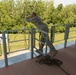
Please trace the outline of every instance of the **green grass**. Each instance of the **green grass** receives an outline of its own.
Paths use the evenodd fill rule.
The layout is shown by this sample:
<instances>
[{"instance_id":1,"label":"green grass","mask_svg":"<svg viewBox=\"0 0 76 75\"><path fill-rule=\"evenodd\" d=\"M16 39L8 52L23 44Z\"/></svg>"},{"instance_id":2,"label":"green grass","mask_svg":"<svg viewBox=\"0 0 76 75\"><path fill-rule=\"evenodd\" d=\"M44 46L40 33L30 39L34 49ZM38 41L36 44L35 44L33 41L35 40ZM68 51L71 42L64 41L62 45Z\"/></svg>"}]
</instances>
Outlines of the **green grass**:
<instances>
[{"instance_id":1,"label":"green grass","mask_svg":"<svg viewBox=\"0 0 76 75\"><path fill-rule=\"evenodd\" d=\"M27 47L31 45L28 43L32 43L31 42L27 40L26 40L17 42L13 42L11 41L21 40L26 38L27 39L29 38L29 35L27 34L21 33L23 34L20 33L16 34L9 34L9 42L10 42L12 43L9 43L9 49L8 47L8 43L7 46L7 51L11 50L10 51L12 52L13 51L19 50L25 48L29 48ZM54 44L59 44L64 42L65 41L61 39L64 39L64 33L55 33L55 37L54 40L56 41L61 40L63 41L58 42L54 42ZM71 33L70 31L69 38L72 37L76 37L76 31L72 32ZM37 38L39 39L39 34L37 32L36 37ZM39 44L37 40L35 45L38 46ZM69 30L76 30L76 28L72 28ZM74 40L75 42L75 38L71 38L71 39L68 40ZM2 48L1 51L3 49L2 44L1 47Z\"/></svg>"},{"instance_id":2,"label":"green grass","mask_svg":"<svg viewBox=\"0 0 76 75\"><path fill-rule=\"evenodd\" d=\"M68 41L72 40L75 41L76 37L76 27L74 28L75 27L71 28L70 29L71 33L70 31L68 38ZM55 33L54 41L56 41L64 39L65 33ZM59 42L54 42L54 44L64 43L64 40ZM72 38L73 37L75 38Z\"/></svg>"}]
</instances>

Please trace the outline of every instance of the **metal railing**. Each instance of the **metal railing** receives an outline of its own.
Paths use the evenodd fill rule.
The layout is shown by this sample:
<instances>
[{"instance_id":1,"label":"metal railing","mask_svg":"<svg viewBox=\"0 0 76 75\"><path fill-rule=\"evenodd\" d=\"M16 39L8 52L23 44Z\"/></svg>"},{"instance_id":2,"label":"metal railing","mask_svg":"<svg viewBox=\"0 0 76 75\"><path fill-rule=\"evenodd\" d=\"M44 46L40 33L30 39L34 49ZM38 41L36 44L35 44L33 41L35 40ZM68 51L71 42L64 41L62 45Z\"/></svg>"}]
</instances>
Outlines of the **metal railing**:
<instances>
[{"instance_id":1,"label":"metal railing","mask_svg":"<svg viewBox=\"0 0 76 75\"><path fill-rule=\"evenodd\" d=\"M76 45L76 29L74 30L70 30L70 25L72 24L66 24L68 25L63 25L64 29L65 29L63 33L61 34L64 34L63 38L56 40L55 41L55 36L60 34L62 33L59 33L55 32L56 28L58 25L55 26L55 25L51 27L51 35L50 33L51 38L50 38L52 42L53 43L57 42L64 41L64 48L68 47L67 46L67 44L68 40L74 38L75 39L75 43ZM72 31L73 32L75 33L74 36L70 37L69 35ZM73 23L73 25L74 25L74 24ZM75 23L75 25L76 25L76 24ZM76 27L75 26L75 28L76 28ZM71 35L72 35L72 34L71 33ZM57 38L58 38L58 37L57 36Z\"/></svg>"},{"instance_id":2,"label":"metal railing","mask_svg":"<svg viewBox=\"0 0 76 75\"><path fill-rule=\"evenodd\" d=\"M38 48L35 46L35 42L36 40L39 41L39 42L45 44L36 38L35 34L37 33L35 31L37 30L37 31L41 32L47 35L47 33L41 30L35 29L34 28L31 28L31 29L23 29L23 30L29 30L29 33L28 34L30 34L30 36L29 36L29 42L28 45L31 45L29 46L29 50L31 48L31 58L33 58L34 57L34 47L36 49ZM23 40L15 40L15 41L10 41L8 40L8 43L6 43L6 39L5 39L6 38L5 35L7 32L11 32L11 31L4 31L2 32L2 37L3 37L3 50L4 50L4 60L5 60L5 66L8 66L8 57L7 58L8 50L7 49L9 49L10 46L10 43L12 43L12 42L19 42L19 41L23 41ZM46 51L45 54L47 53L47 37L46 37ZM17 32L17 31L12 31L12 32ZM9 45L7 46L7 44ZM10 50L9 51L11 53ZM9 39L9 38L8 38ZM28 39L27 40L28 40ZM8 47L8 48L7 48ZM21 49L22 50L22 49ZM19 50L18 51L19 51Z\"/></svg>"},{"instance_id":3,"label":"metal railing","mask_svg":"<svg viewBox=\"0 0 76 75\"><path fill-rule=\"evenodd\" d=\"M21 29L21 31L28 30L28 33L27 34L30 34L30 36L29 36L29 42L28 45L31 45L29 46L29 49L31 49L31 58L33 58L35 53L34 53L34 49L38 49L37 47L39 46L36 46L36 41L38 41L38 43L43 43L44 44L43 42L41 42L38 38L38 37L36 37L36 31L41 32L47 35L47 33L41 30L32 28L31 29ZM70 31L70 25L64 25L65 28L64 36L63 39L57 40L55 41L55 35L57 34L55 33L55 28L56 26L53 26L51 27L51 32L50 32L50 39L52 41L52 43L57 42L64 40L64 48L67 47L67 41L68 41L68 39L70 39L70 38L75 38L75 41L76 41L76 36L72 37L69 38L69 34L71 31ZM2 37L3 37L3 50L4 50L4 56L5 57L4 60L5 60L5 66L8 66L8 58L7 58L7 44L6 44L6 40L5 40L6 38L5 37L6 32L12 32L10 30L9 31L4 31L2 32ZM9 43L8 44L13 42L19 42L19 41L23 41L23 40L14 40L14 41L10 41L8 39ZM46 50L45 50L45 54L47 53L47 38L46 38L45 48L46 48ZM15 30L15 31L13 31L13 32L16 32L20 30ZM76 30L74 30L76 32ZM58 33L58 34L60 34ZM75 34L76 35L76 34ZM28 40L28 39L27 39ZM76 43L76 42L75 42ZM9 46L9 45L8 45ZM9 49L9 48L8 49Z\"/></svg>"},{"instance_id":4,"label":"metal railing","mask_svg":"<svg viewBox=\"0 0 76 75\"><path fill-rule=\"evenodd\" d=\"M3 51L4 51L5 66L8 66L8 57L7 57L7 54L12 53L12 52L17 52L17 51L27 50L28 49L29 50L30 47L30 29L20 29L20 30L7 30L7 31L4 31L2 32L2 39L3 39ZM11 40L9 35L10 35L10 32L12 34L13 33L14 34L15 33L15 35L19 32L19 34L18 35L20 34L21 35L22 34L23 35L24 34L24 35L28 35L27 39L25 36L24 39L23 38L21 38L21 36L18 36L19 37L22 39L15 39ZM13 50L11 50L10 46L11 47L11 44L14 43L16 47L18 45L18 46L20 48L19 46L23 44L23 40L25 43L24 43L24 46L21 47L21 49L17 49L13 51ZM8 38L6 43L6 37L5 37L6 32L8 34ZM25 47L27 42L28 42L28 46L27 47ZM19 42L22 42L22 43L20 43L20 45L18 45ZM17 43L16 45L15 43ZM12 46L14 48L14 46ZM22 47L24 47L23 49ZM17 36L15 37L16 38ZM28 31L26 32L26 31Z\"/></svg>"},{"instance_id":5,"label":"metal railing","mask_svg":"<svg viewBox=\"0 0 76 75\"><path fill-rule=\"evenodd\" d=\"M29 46L30 46L29 41L30 41L30 34L29 34L30 32L29 32L29 29L20 29L20 30L9 30L5 32L8 34L8 41L7 41L7 51L8 51L8 53L13 53L14 52L25 50L29 49ZM20 48L15 48L16 46ZM14 50L12 49L14 47ZM20 46L22 46L22 48ZM21 37L21 36L23 36ZM11 33L11 34L10 33ZM13 35L13 36L12 35ZM14 35L15 35L15 36ZM13 37L14 36L14 37ZM11 39L12 38L12 39ZM19 44L20 43L20 44Z\"/></svg>"},{"instance_id":6,"label":"metal railing","mask_svg":"<svg viewBox=\"0 0 76 75\"><path fill-rule=\"evenodd\" d=\"M39 47L40 45L36 46L37 43L35 42L38 41L39 44L41 44L41 43L45 45L45 52L44 53L39 50L39 51L42 55L46 55L47 54L47 41L48 41L48 33L44 32L43 30L40 30L40 29L34 29L34 28L32 29L32 34L31 34L32 37L31 38L32 41L31 42L32 44L31 46L32 48L31 49L32 49L32 57L34 57L34 55L38 56L34 53L35 50L38 50L40 47ZM44 43L42 41L40 41L40 34L39 35L38 37L36 37L36 32L38 32L38 33L43 33L44 34L47 36L45 37L46 43ZM36 49L34 50L34 49ZM38 38L39 37L39 38ZM32 39L33 39L33 40ZM33 54L34 54L34 55Z\"/></svg>"}]
</instances>

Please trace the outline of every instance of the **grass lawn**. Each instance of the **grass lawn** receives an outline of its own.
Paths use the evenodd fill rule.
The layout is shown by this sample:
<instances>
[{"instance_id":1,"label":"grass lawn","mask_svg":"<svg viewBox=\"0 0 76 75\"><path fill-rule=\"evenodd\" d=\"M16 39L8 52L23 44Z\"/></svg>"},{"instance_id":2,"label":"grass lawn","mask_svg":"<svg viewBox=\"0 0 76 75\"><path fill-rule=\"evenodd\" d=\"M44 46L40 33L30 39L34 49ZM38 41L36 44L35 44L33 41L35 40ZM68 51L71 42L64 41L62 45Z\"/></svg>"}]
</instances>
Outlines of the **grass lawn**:
<instances>
[{"instance_id":1,"label":"grass lawn","mask_svg":"<svg viewBox=\"0 0 76 75\"><path fill-rule=\"evenodd\" d=\"M28 40L25 40L29 38L30 39L30 35L27 34L24 34L25 33L9 34L9 41L10 43L9 44L7 43L7 50L8 52L10 51L10 52L16 51L21 49L28 48L30 46L30 40L28 41ZM55 37L54 37L54 44L60 44L60 43L63 43L64 41L63 39L64 39L64 33L55 33ZM74 40L75 41L76 38L71 38L71 37L76 37L76 31L74 31L69 33L69 38L71 38L71 39L68 40ZM39 39L39 34L38 33L36 33L36 38L38 38ZM35 44L37 46L39 45L39 42L37 40ZM72 30L76 30L76 27L74 28L69 29L72 31ZM1 50L3 51L3 48L1 44ZM55 42L59 40L63 40L59 42ZM8 46L8 45L10 45Z\"/></svg>"}]
</instances>

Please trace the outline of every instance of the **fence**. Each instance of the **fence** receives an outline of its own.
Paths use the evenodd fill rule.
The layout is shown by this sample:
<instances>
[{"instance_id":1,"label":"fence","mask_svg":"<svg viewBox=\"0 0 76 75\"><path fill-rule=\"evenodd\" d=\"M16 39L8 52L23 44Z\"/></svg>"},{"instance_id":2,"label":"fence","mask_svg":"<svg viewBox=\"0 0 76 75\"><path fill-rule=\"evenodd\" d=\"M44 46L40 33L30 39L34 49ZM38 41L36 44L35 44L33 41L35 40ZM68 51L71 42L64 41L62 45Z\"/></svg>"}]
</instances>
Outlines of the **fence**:
<instances>
[{"instance_id":1,"label":"fence","mask_svg":"<svg viewBox=\"0 0 76 75\"><path fill-rule=\"evenodd\" d=\"M21 30L15 30L15 31L14 30L12 31L10 29L9 31L4 31L2 32L2 37L3 37L3 50L4 50L4 56L5 58L4 58L5 59L5 66L8 66L8 58L7 58L7 53L11 53L12 51L10 51L10 44L14 42L20 42L24 40L28 40L28 47L27 47L28 49L31 49L31 58L33 58L33 57L35 53L34 53L35 49L38 49L37 47L39 46L36 46L36 41L38 41L38 43L43 43L44 44L44 43L39 40L39 36L38 37L36 36L36 31L41 32L47 35L47 33L41 30L32 28L31 29L21 29ZM55 40L55 36L61 33L55 33L55 28L56 28L56 26L53 26L51 27L51 32L50 32L50 39L52 41L52 43L59 42L59 41L64 41L64 48L67 47L67 41L68 41L68 39L74 38L75 40L76 41L76 33L75 36L71 37L69 36L70 32L76 32L76 30L70 31L70 25L63 25L65 27L65 32L64 33L63 39ZM19 31L19 33L22 33L22 34L26 32L28 34L28 38L27 39L21 39L19 40L17 39L17 40L13 40L11 41L9 40L9 37L8 37L8 43L7 44L5 39L5 35L6 33L10 33L13 32L13 33L18 33L18 31ZM46 37L46 44L45 45L46 50L45 50L45 54L47 54L47 37ZM21 50L25 50L26 48L22 49ZM16 50L12 52L15 52ZM17 51L20 51L20 50L17 50ZM7 46L7 45L9 45ZM9 49L7 50L7 49ZM75 42L76 43L76 42ZM26 44L26 43L25 43ZM43 53L42 54L43 54Z\"/></svg>"},{"instance_id":2,"label":"fence","mask_svg":"<svg viewBox=\"0 0 76 75\"><path fill-rule=\"evenodd\" d=\"M7 49L8 53L10 53L20 51L29 49L30 43L29 44L30 38L30 34L28 33L30 33L29 29L20 29L22 30L9 31L7 31L8 35L8 41L7 45L8 47L8 51ZM10 33L12 34L9 34ZM13 38L13 36L14 36L14 37ZM12 38L12 39L11 40L11 38ZM14 48L13 49L13 47L14 47Z\"/></svg>"},{"instance_id":3,"label":"fence","mask_svg":"<svg viewBox=\"0 0 76 75\"><path fill-rule=\"evenodd\" d=\"M40 54L41 53L42 55L46 55L47 54L47 41L48 41L48 33L45 32L39 29L32 29L32 31L33 33L31 34L32 37L31 39L32 40L31 43L33 44L31 46L32 48L31 49L32 49L32 57L34 57L33 54L36 56L37 56L36 53L34 53L35 50L38 50ZM46 43L42 42L42 41L40 41L40 33L38 37L36 36L36 32L42 33L45 34L46 37L45 38ZM40 44L42 43L43 44L45 45L45 52L43 53L43 52L41 52L40 50L38 50L40 48ZM36 42L38 42L38 47ZM38 38L39 37L39 38ZM33 39L33 40L32 39Z\"/></svg>"},{"instance_id":4,"label":"fence","mask_svg":"<svg viewBox=\"0 0 76 75\"><path fill-rule=\"evenodd\" d=\"M64 48L66 48L67 47L67 43L69 39L74 39L75 43L76 43L76 29L73 30L71 30L71 28L70 28L71 24L70 25L68 24L68 25L63 25L63 26L65 30L64 30L64 32L61 33L57 33L55 32L56 28L58 25L55 26L55 25L51 27L51 34L50 35L51 35L51 38L50 38L53 43L60 42L60 41L63 41L64 42ZM56 37L61 37L61 39L56 39ZM62 36L57 36L59 35L62 34ZM74 25L74 24L73 24ZM76 24L75 24L76 25ZM76 28L76 27L75 27ZM72 34L73 33L73 34ZM72 35L73 35L73 36Z\"/></svg>"}]
</instances>

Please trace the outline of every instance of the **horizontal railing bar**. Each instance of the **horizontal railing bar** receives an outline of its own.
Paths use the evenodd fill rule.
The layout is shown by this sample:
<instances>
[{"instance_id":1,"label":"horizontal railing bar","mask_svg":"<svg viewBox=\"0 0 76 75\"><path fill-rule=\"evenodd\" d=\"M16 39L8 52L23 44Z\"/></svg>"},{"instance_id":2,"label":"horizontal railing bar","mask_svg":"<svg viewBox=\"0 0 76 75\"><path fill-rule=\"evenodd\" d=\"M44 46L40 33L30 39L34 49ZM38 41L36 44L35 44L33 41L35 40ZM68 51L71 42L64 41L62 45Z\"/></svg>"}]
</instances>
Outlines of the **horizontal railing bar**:
<instances>
[{"instance_id":1,"label":"horizontal railing bar","mask_svg":"<svg viewBox=\"0 0 76 75\"><path fill-rule=\"evenodd\" d=\"M27 40L30 40L28 39L23 39L21 40L9 41L9 43L16 42Z\"/></svg>"},{"instance_id":2,"label":"horizontal railing bar","mask_svg":"<svg viewBox=\"0 0 76 75\"><path fill-rule=\"evenodd\" d=\"M67 39L76 38L76 36L72 37L70 37Z\"/></svg>"},{"instance_id":3,"label":"horizontal railing bar","mask_svg":"<svg viewBox=\"0 0 76 75\"><path fill-rule=\"evenodd\" d=\"M40 54L45 55L44 53L39 50L35 47L36 50L38 50Z\"/></svg>"},{"instance_id":4,"label":"horizontal railing bar","mask_svg":"<svg viewBox=\"0 0 76 75\"><path fill-rule=\"evenodd\" d=\"M69 24L56 24L51 26L61 26L72 25L76 25L76 23L73 23Z\"/></svg>"},{"instance_id":5,"label":"horizontal railing bar","mask_svg":"<svg viewBox=\"0 0 76 75\"><path fill-rule=\"evenodd\" d=\"M46 44L42 42L36 38L34 39L40 42L40 43L44 44Z\"/></svg>"},{"instance_id":6,"label":"horizontal railing bar","mask_svg":"<svg viewBox=\"0 0 76 75\"><path fill-rule=\"evenodd\" d=\"M63 41L65 39L60 39L62 40L53 41L56 42Z\"/></svg>"},{"instance_id":7,"label":"horizontal railing bar","mask_svg":"<svg viewBox=\"0 0 76 75\"><path fill-rule=\"evenodd\" d=\"M41 32L45 34L49 34L48 33L42 30L36 28L36 31L37 29L40 33Z\"/></svg>"},{"instance_id":8,"label":"horizontal railing bar","mask_svg":"<svg viewBox=\"0 0 76 75\"><path fill-rule=\"evenodd\" d=\"M30 30L30 28L26 29L25 27L24 29L12 30L7 30L4 32L15 32L19 31Z\"/></svg>"}]
</instances>

